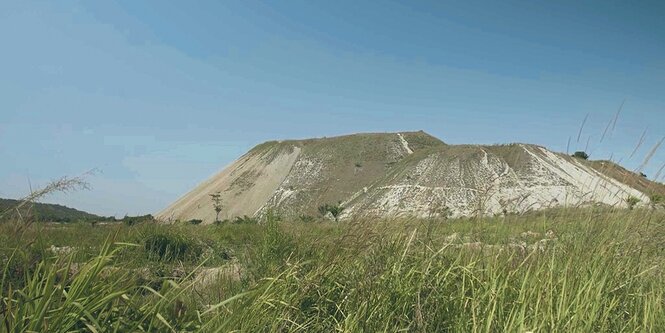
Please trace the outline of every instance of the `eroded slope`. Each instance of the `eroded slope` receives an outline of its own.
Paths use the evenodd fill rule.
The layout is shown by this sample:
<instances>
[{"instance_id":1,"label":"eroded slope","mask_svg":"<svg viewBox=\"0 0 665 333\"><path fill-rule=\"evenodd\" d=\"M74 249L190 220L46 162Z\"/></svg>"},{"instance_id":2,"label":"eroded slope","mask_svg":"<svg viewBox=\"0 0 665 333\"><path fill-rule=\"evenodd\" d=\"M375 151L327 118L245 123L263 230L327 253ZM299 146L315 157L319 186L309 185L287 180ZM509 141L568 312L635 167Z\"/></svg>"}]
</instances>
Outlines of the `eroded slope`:
<instances>
[{"instance_id":1,"label":"eroded slope","mask_svg":"<svg viewBox=\"0 0 665 333\"><path fill-rule=\"evenodd\" d=\"M551 152L541 146L516 144L502 146L446 146L406 160L383 179L350 199L346 204L345 217L364 216L412 216L427 217L450 213L454 216L482 214L483 215L507 212L521 212L559 206L575 206L598 204L624 206L627 196L638 197L644 205L650 200L644 193L581 163L576 159Z\"/></svg>"},{"instance_id":2,"label":"eroded slope","mask_svg":"<svg viewBox=\"0 0 665 333\"><path fill-rule=\"evenodd\" d=\"M428 217L449 214L454 216L483 215L512 212L521 212L559 206L607 205L624 207L629 196L638 197L641 206L649 203L649 189L656 186L644 179L636 179L621 168L608 169L607 165L581 160L552 152L540 146L520 144L485 146L477 145L447 145L422 131L415 132L359 134L328 138L271 142L257 146L237 161L178 200L157 216L164 221L196 219L211 223L216 215L209 195L220 191L224 206L221 219L245 215L260 216L271 210L284 216L316 215L318 205L340 203L345 207L342 218L369 216L391 217L402 216Z\"/></svg>"}]
</instances>

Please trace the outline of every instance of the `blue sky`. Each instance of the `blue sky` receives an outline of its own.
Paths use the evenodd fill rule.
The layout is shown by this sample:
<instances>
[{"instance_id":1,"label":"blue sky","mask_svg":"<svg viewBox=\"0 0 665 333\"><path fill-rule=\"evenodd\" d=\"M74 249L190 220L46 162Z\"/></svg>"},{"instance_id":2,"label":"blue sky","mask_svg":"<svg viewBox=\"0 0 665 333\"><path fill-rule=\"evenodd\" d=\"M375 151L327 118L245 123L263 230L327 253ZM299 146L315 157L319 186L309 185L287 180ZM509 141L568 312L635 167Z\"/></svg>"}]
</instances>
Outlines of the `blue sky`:
<instances>
[{"instance_id":1,"label":"blue sky","mask_svg":"<svg viewBox=\"0 0 665 333\"><path fill-rule=\"evenodd\" d=\"M95 167L101 171L89 179L93 190L50 197L45 199L105 215L143 214L156 212L256 144L271 139L318 137L360 132L424 130L448 143L497 143L524 142L540 144L562 152L572 136L571 151L586 148L596 159L612 158L635 170L651 149L665 134L665 3L661 1L458 1L406 1L402 2L340 1L116 1L4 1L0 2L0 197L18 198L29 192L28 179L35 186L64 175L76 175ZM665 162L665 146L657 152L644 171L652 178ZM614 131L600 143L603 130L625 100ZM629 157L646 129L644 142L633 157ZM579 143L576 136L586 114L588 118Z\"/></svg>"}]
</instances>

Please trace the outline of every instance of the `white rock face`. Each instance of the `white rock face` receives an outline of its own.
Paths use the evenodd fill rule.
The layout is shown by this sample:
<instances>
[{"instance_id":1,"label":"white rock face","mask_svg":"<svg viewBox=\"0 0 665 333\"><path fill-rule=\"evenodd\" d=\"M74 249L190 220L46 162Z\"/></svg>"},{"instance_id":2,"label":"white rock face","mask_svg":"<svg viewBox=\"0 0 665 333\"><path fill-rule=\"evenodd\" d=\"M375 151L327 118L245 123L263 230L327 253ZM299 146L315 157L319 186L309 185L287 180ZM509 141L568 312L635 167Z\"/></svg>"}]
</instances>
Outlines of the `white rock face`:
<instances>
[{"instance_id":1,"label":"white rock face","mask_svg":"<svg viewBox=\"0 0 665 333\"><path fill-rule=\"evenodd\" d=\"M648 203L649 199L645 194L580 163L574 159L555 154L541 147L520 145L529 158L526 167L516 171L505 161L481 148L479 158L473 163L463 163L458 158L442 159L435 154L421 160L406 177L397 179L391 183L371 188L365 195L356 194L341 218L348 218L356 216L406 216L427 217L440 215L444 206L453 216L490 215L501 213L505 211L519 213L527 211L562 206L582 206L596 204L625 207L627 196L637 197L643 205Z\"/></svg>"},{"instance_id":2,"label":"white rock face","mask_svg":"<svg viewBox=\"0 0 665 333\"><path fill-rule=\"evenodd\" d=\"M397 134L399 138L402 145L402 146L408 154L413 154L413 152L410 148L408 142L406 141L401 133L399 133Z\"/></svg>"}]
</instances>

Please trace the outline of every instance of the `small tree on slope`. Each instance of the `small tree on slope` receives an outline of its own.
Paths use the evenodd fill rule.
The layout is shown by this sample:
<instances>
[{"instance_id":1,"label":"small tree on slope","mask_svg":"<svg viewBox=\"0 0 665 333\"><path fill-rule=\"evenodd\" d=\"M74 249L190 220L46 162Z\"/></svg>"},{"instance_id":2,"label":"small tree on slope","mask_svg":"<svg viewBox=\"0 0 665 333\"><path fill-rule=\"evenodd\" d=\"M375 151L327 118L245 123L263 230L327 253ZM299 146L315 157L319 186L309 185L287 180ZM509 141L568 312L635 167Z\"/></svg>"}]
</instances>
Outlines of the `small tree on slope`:
<instances>
[{"instance_id":1,"label":"small tree on slope","mask_svg":"<svg viewBox=\"0 0 665 333\"><path fill-rule=\"evenodd\" d=\"M222 203L221 196L220 192L215 192L217 193L210 194L213 203L213 207L216 213L215 222L215 224L220 224L219 215L222 210Z\"/></svg>"}]
</instances>

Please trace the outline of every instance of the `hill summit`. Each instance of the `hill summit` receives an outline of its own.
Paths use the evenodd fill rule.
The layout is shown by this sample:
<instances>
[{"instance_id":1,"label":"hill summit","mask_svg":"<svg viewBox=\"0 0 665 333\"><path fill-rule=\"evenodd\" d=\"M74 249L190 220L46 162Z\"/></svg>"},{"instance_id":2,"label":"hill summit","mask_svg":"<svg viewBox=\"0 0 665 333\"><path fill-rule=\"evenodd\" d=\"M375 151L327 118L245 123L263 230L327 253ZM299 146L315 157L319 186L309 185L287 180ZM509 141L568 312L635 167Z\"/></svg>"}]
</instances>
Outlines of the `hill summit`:
<instances>
[{"instance_id":1,"label":"hill summit","mask_svg":"<svg viewBox=\"0 0 665 333\"><path fill-rule=\"evenodd\" d=\"M541 146L526 144L488 145L448 145L423 131L415 132L354 134L336 137L299 140L271 141L256 146L229 166L196 187L158 214L157 218L164 221L199 219L211 224L216 216L210 194L219 193L223 204L221 218L264 215L270 210L285 216L316 215L318 207L324 204L340 204L344 209L340 218L371 217L419 217L487 215L502 213L516 213L553 207L602 204L614 206L626 206L628 197L638 198L640 206L647 204L651 192L665 193L662 184L651 182L610 162L593 162L553 152Z\"/></svg>"}]
</instances>

